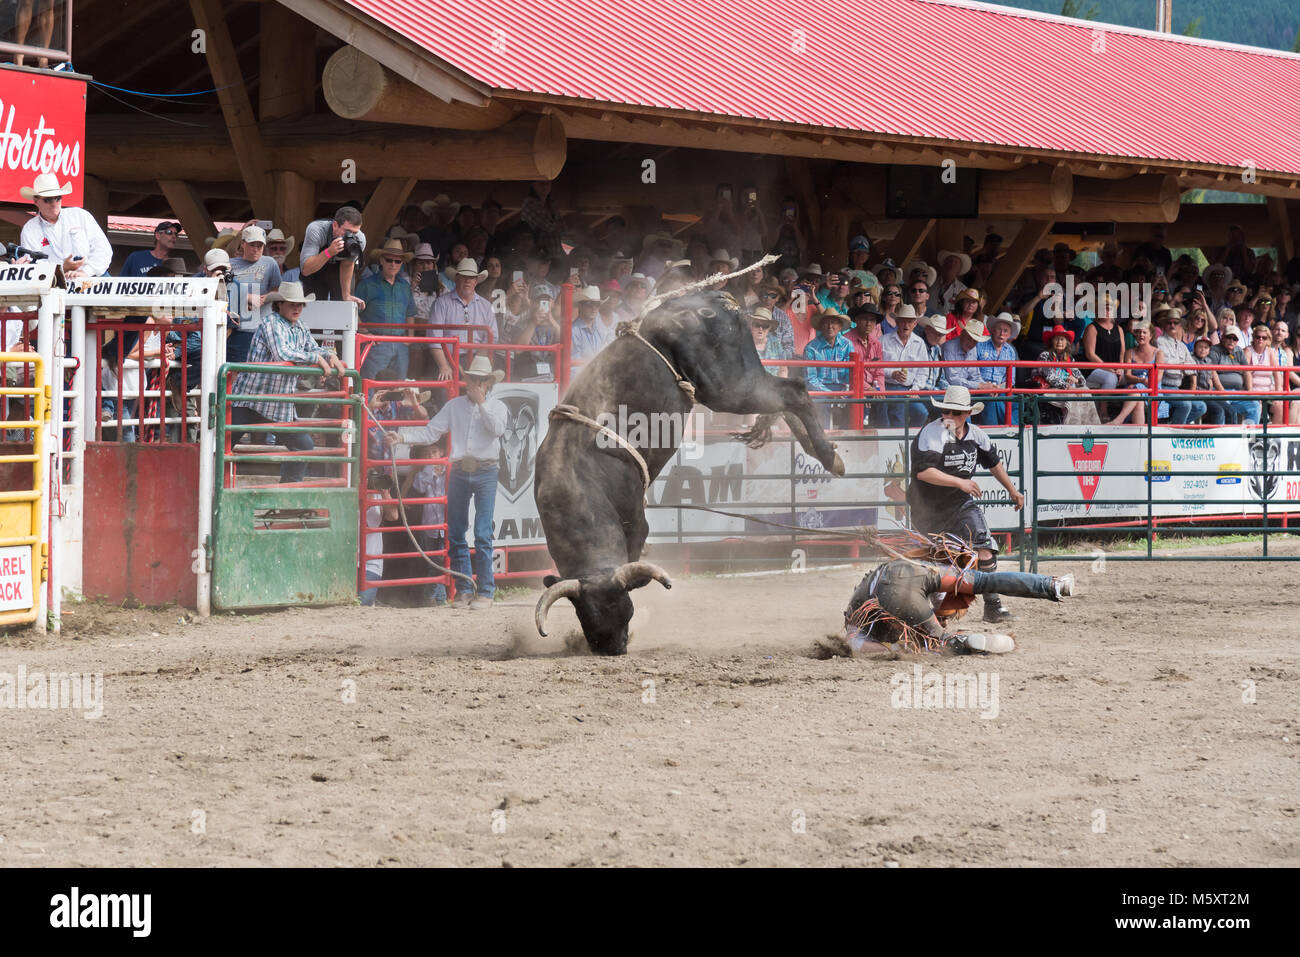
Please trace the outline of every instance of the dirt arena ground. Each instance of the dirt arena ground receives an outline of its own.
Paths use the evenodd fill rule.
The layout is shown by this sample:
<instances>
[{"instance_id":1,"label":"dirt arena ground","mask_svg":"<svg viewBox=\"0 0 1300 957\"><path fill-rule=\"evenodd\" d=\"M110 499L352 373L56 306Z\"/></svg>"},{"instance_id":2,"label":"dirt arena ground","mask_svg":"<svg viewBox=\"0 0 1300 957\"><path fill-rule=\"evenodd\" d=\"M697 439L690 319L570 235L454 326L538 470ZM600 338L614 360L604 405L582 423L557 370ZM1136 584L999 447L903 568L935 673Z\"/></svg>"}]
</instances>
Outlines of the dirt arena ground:
<instances>
[{"instance_id":1,"label":"dirt arena ground","mask_svg":"<svg viewBox=\"0 0 1300 957\"><path fill-rule=\"evenodd\" d=\"M1068 605L1013 600L1021 648L1009 656L887 661L816 657L816 642L835 630L860 570L732 579L682 578L673 590L642 589L631 654L617 660L566 651L565 631L577 625L566 603L555 606L548 640L532 631L532 596L519 594L491 612L313 608L196 622L179 612L71 606L62 636L15 635L0 641L0 671L104 673L103 718L89 721L75 711L0 710L0 863L8 865L1225 865L1300 865L1300 665L1293 564L1111 563L1101 575L1075 564L1086 593ZM895 708L890 699L912 669L997 677L997 710Z\"/></svg>"}]
</instances>

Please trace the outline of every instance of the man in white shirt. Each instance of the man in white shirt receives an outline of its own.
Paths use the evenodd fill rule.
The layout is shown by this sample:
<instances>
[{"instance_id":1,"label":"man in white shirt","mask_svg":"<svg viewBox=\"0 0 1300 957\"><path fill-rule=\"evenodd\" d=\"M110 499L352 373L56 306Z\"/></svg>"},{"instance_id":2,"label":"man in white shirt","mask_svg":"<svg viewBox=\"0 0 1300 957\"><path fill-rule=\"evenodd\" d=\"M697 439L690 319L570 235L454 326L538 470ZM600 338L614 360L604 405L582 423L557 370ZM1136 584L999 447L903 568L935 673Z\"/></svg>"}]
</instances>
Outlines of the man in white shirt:
<instances>
[{"instance_id":1,"label":"man in white shirt","mask_svg":"<svg viewBox=\"0 0 1300 957\"><path fill-rule=\"evenodd\" d=\"M896 331L882 338L882 361L895 362L924 362L930 359L929 347L924 339L913 334L919 317L910 305L902 305L895 313ZM888 403L884 405L883 418L885 427L903 427L905 420L912 426L923 425L928 414L925 405L918 401ZM917 375L925 371L920 366L895 368L884 368L886 392L897 395L915 391L914 384Z\"/></svg>"},{"instance_id":2,"label":"man in white shirt","mask_svg":"<svg viewBox=\"0 0 1300 957\"><path fill-rule=\"evenodd\" d=\"M19 244L30 250L46 253L50 262L61 264L66 278L102 276L107 273L112 257L112 248L102 229L90 214L80 207L62 207L62 197L73 191L70 183L60 186L56 175L47 173L36 176L32 187L22 187L19 194L34 201L37 214L22 227Z\"/></svg>"},{"instance_id":3,"label":"man in white shirt","mask_svg":"<svg viewBox=\"0 0 1300 957\"><path fill-rule=\"evenodd\" d=\"M494 512L502 437L507 426L508 410L504 403L489 396L490 388L504 378L504 372L494 371L488 357L480 354L462 374L465 381L465 394L449 401L425 426L403 427L387 434L384 441L391 446L399 442L432 445L449 434L451 467L447 489L447 514L449 559L452 570L468 577L472 573L467 541L469 504L472 497L475 512L473 574L476 586L472 588L462 579L455 579L455 606L490 610L495 589L493 568Z\"/></svg>"}]
</instances>

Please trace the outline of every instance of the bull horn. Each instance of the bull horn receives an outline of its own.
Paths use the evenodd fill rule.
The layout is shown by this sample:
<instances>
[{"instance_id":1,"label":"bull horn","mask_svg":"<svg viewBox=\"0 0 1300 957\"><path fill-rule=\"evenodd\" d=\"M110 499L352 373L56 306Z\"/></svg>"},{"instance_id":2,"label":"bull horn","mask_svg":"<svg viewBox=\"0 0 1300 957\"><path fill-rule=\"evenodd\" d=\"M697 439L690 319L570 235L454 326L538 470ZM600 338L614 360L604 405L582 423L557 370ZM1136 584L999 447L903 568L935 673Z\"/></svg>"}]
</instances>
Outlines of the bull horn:
<instances>
[{"instance_id":1,"label":"bull horn","mask_svg":"<svg viewBox=\"0 0 1300 957\"><path fill-rule=\"evenodd\" d=\"M624 589L629 588L629 581L636 576L644 575L670 589L673 585L666 572L658 566L648 562L640 561L622 564L613 574L613 582Z\"/></svg>"},{"instance_id":2,"label":"bull horn","mask_svg":"<svg viewBox=\"0 0 1300 957\"><path fill-rule=\"evenodd\" d=\"M547 615L552 605L561 598L568 598L572 601L576 600L581 591L581 582L576 579L568 579L559 581L547 588L538 601L535 612L535 622L537 630L544 638L547 634L544 628Z\"/></svg>"}]
</instances>

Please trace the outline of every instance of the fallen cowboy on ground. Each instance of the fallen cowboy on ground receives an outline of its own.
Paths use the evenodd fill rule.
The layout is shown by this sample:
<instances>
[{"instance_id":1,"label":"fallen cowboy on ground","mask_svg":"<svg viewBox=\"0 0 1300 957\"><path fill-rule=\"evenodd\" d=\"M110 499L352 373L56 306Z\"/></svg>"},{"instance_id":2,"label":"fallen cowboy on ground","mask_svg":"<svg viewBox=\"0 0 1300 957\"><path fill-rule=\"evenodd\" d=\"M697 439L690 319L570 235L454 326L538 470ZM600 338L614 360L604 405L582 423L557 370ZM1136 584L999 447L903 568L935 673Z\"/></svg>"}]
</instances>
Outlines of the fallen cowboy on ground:
<instances>
[{"instance_id":1,"label":"fallen cowboy on ground","mask_svg":"<svg viewBox=\"0 0 1300 957\"><path fill-rule=\"evenodd\" d=\"M1008 596L1058 601L1075 593L1075 576L1054 577L1016 572L981 572L975 568L976 554L970 546L953 536L924 537L916 533L909 547L894 549L879 539L875 541L895 556L866 575L858 585L845 612L845 636L854 654L871 655L903 651L917 652L925 650L942 654L1005 653L1015 650L1015 639L1009 635L959 631L948 633L945 628L963 615L977 594L999 593Z\"/></svg>"}]
</instances>

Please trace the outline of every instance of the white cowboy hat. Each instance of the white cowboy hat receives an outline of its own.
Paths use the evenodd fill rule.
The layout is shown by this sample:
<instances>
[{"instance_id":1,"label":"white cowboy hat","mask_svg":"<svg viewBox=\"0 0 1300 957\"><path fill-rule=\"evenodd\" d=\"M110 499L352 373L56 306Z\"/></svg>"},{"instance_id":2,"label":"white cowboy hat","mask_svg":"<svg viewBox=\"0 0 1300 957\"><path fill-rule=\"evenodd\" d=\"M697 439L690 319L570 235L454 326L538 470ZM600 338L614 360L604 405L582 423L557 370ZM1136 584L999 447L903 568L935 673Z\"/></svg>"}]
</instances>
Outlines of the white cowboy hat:
<instances>
[{"instance_id":1,"label":"white cowboy hat","mask_svg":"<svg viewBox=\"0 0 1300 957\"><path fill-rule=\"evenodd\" d=\"M1005 322L1011 325L1012 329L1010 339L1014 340L1018 338L1022 329L1022 324L1020 319L1011 313L1007 312L1001 312L995 316L989 325L991 326L1001 322Z\"/></svg>"},{"instance_id":2,"label":"white cowboy hat","mask_svg":"<svg viewBox=\"0 0 1300 957\"><path fill-rule=\"evenodd\" d=\"M938 263L941 268L948 258L953 257L958 258L960 262L958 275L963 275L971 270L973 264L970 256L964 252L953 250L941 250L936 257Z\"/></svg>"},{"instance_id":3,"label":"white cowboy hat","mask_svg":"<svg viewBox=\"0 0 1300 957\"><path fill-rule=\"evenodd\" d=\"M655 245L661 242L668 244L671 248L667 258L677 259L681 257L684 247L684 243L665 231L649 233L643 240L642 251L642 256L649 255Z\"/></svg>"},{"instance_id":4,"label":"white cowboy hat","mask_svg":"<svg viewBox=\"0 0 1300 957\"><path fill-rule=\"evenodd\" d=\"M894 313L895 320L900 319L917 319L919 318L913 306L909 304L905 304L898 306Z\"/></svg>"},{"instance_id":5,"label":"white cowboy hat","mask_svg":"<svg viewBox=\"0 0 1300 957\"><path fill-rule=\"evenodd\" d=\"M265 297L264 302L268 303L277 302L300 303L305 304L316 300L315 294L303 295L303 285L299 282L282 282L279 288Z\"/></svg>"},{"instance_id":6,"label":"white cowboy hat","mask_svg":"<svg viewBox=\"0 0 1300 957\"><path fill-rule=\"evenodd\" d=\"M739 263L739 259L731 256L727 250L723 248L719 248L712 251L710 255L710 266L715 263L720 262L728 264L732 271L737 270Z\"/></svg>"},{"instance_id":7,"label":"white cowboy hat","mask_svg":"<svg viewBox=\"0 0 1300 957\"><path fill-rule=\"evenodd\" d=\"M810 263L800 271L800 276L808 275L823 276L824 274L821 265L818 263Z\"/></svg>"},{"instance_id":8,"label":"white cowboy hat","mask_svg":"<svg viewBox=\"0 0 1300 957\"><path fill-rule=\"evenodd\" d=\"M1221 264L1210 264L1205 270L1202 275L1203 284L1208 287L1212 285L1209 278L1213 273L1222 272L1224 276L1224 283L1225 287L1233 279L1233 271L1228 267Z\"/></svg>"},{"instance_id":9,"label":"white cowboy hat","mask_svg":"<svg viewBox=\"0 0 1300 957\"><path fill-rule=\"evenodd\" d=\"M986 331L984 322L980 319L972 318L966 322L964 333L977 342L987 342L991 337Z\"/></svg>"},{"instance_id":10,"label":"white cowboy hat","mask_svg":"<svg viewBox=\"0 0 1300 957\"><path fill-rule=\"evenodd\" d=\"M965 387L958 385L949 385L942 399L931 399L932 406L939 409L977 414L985 408L983 403L971 403L970 391Z\"/></svg>"},{"instance_id":11,"label":"white cowboy hat","mask_svg":"<svg viewBox=\"0 0 1300 957\"><path fill-rule=\"evenodd\" d=\"M918 270L922 270L926 274L926 286L933 285L937 279L937 272L935 268L919 260L914 260L904 265L904 281L911 281L912 274Z\"/></svg>"},{"instance_id":12,"label":"white cowboy hat","mask_svg":"<svg viewBox=\"0 0 1300 957\"><path fill-rule=\"evenodd\" d=\"M480 271L475 261L471 258L462 259L454 268L448 266L446 272L449 277L464 276L474 276L480 282L487 278L488 274L487 270Z\"/></svg>"},{"instance_id":13,"label":"white cowboy hat","mask_svg":"<svg viewBox=\"0 0 1300 957\"><path fill-rule=\"evenodd\" d=\"M273 242L286 242L286 256L292 253L296 244L296 237L293 236L286 238L283 232L280 228L276 227L270 230L266 235L266 241L268 245Z\"/></svg>"},{"instance_id":14,"label":"white cowboy hat","mask_svg":"<svg viewBox=\"0 0 1300 957\"><path fill-rule=\"evenodd\" d=\"M412 256L413 260L436 262L437 258L433 251L432 246L428 243L422 243L417 246Z\"/></svg>"},{"instance_id":15,"label":"white cowboy hat","mask_svg":"<svg viewBox=\"0 0 1300 957\"><path fill-rule=\"evenodd\" d=\"M37 197L46 198L56 196L63 196L72 192L73 188L71 181L60 187L57 175L50 173L37 174L31 187L21 187L19 191L22 197L32 199Z\"/></svg>"},{"instance_id":16,"label":"white cowboy hat","mask_svg":"<svg viewBox=\"0 0 1300 957\"><path fill-rule=\"evenodd\" d=\"M588 285L577 291L573 297L573 303L575 307L581 303L586 302L591 302L598 303L602 301L601 291L597 285Z\"/></svg>"},{"instance_id":17,"label":"white cowboy hat","mask_svg":"<svg viewBox=\"0 0 1300 957\"><path fill-rule=\"evenodd\" d=\"M946 316L936 313L928 316L920 320L919 325L930 328L940 333L946 334L951 331ZM908 310L913 308L911 306L907 306Z\"/></svg>"},{"instance_id":18,"label":"white cowboy hat","mask_svg":"<svg viewBox=\"0 0 1300 957\"><path fill-rule=\"evenodd\" d=\"M478 355L472 361L469 367L462 372L462 378L486 379L490 378L499 384L504 378L506 374L502 371L493 369L490 361L485 355Z\"/></svg>"}]
</instances>

